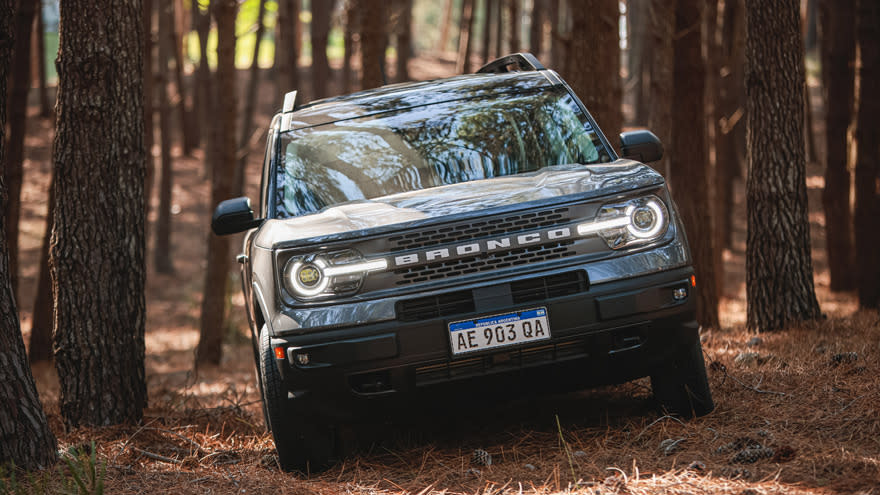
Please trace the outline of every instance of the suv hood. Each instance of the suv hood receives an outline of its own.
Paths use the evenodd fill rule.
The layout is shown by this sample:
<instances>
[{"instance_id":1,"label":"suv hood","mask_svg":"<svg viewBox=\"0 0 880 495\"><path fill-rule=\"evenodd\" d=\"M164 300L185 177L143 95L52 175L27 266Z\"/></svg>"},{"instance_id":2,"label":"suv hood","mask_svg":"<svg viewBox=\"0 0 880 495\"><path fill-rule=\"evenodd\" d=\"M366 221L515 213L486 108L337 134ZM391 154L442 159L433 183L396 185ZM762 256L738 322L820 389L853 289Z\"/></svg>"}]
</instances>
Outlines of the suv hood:
<instances>
[{"instance_id":1,"label":"suv hood","mask_svg":"<svg viewBox=\"0 0 880 495\"><path fill-rule=\"evenodd\" d=\"M629 160L619 159L612 163L596 165L569 164L547 167L535 172L466 182L339 204L316 213L288 219L271 219L264 222L255 239L256 244L264 249L294 244L301 240L328 237L328 241L347 237L349 233L393 225L461 214L467 214L530 202L541 202L573 195L583 199L602 196L664 183L661 175L646 165Z\"/></svg>"}]
</instances>

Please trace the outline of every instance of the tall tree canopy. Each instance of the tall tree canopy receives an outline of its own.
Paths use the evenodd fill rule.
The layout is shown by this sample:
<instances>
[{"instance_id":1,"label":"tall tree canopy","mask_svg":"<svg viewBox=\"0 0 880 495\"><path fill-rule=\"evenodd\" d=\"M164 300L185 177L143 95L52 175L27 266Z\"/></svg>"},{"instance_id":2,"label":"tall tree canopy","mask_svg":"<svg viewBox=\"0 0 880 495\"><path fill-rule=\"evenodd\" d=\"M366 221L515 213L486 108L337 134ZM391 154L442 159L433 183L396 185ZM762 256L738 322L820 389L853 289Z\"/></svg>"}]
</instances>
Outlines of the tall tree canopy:
<instances>
[{"instance_id":1,"label":"tall tree canopy","mask_svg":"<svg viewBox=\"0 0 880 495\"><path fill-rule=\"evenodd\" d=\"M141 420L146 401L144 362L145 298L144 181L145 165L142 70L143 31L142 6L140 0L63 0L60 5L61 24L59 32L57 122L54 152L56 206L50 260L55 306L55 358L61 385L61 412L68 425L102 425ZM113 13L113 23L96 13Z\"/></svg>"}]
</instances>

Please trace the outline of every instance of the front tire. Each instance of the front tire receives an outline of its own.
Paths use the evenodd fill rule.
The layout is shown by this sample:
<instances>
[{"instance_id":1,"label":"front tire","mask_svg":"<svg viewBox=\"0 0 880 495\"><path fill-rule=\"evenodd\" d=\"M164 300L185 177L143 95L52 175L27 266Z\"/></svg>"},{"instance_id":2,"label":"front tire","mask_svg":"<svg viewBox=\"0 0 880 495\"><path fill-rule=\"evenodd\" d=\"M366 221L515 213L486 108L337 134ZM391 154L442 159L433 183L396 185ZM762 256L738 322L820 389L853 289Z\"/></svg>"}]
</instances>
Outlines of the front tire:
<instances>
[{"instance_id":1,"label":"front tire","mask_svg":"<svg viewBox=\"0 0 880 495\"><path fill-rule=\"evenodd\" d=\"M665 364L663 368L655 371L651 376L652 389L655 397L663 408L668 412L687 418L703 416L714 410L714 403L709 386L703 355L698 333L694 331L685 347L676 352L671 362Z\"/></svg>"},{"instance_id":2,"label":"front tire","mask_svg":"<svg viewBox=\"0 0 880 495\"><path fill-rule=\"evenodd\" d=\"M310 421L297 411L289 398L276 362L266 326L260 331L259 354L259 370L261 378L263 405L267 426L274 438L280 466L284 471L300 471L306 473L323 469L329 466L331 458L335 455L334 437L331 429L325 425L320 425Z\"/></svg>"}]
</instances>

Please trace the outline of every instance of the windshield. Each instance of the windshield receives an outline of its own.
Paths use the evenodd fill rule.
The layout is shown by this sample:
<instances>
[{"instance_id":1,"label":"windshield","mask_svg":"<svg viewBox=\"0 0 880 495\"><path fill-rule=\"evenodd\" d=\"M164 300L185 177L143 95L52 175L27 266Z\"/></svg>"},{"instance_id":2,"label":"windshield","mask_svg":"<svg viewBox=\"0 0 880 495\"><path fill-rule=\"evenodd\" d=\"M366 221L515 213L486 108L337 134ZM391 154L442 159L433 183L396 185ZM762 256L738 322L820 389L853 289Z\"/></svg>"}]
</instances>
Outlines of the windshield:
<instances>
[{"instance_id":1,"label":"windshield","mask_svg":"<svg viewBox=\"0 0 880 495\"><path fill-rule=\"evenodd\" d=\"M559 89L533 94L501 95L494 100L476 99L445 102L296 130L281 135L282 160L277 169L277 216L282 218L312 213L326 207L353 200L370 199L415 190L456 183L535 171L547 166L576 163L585 164L610 161L609 155L589 121L566 90Z\"/></svg>"}]
</instances>

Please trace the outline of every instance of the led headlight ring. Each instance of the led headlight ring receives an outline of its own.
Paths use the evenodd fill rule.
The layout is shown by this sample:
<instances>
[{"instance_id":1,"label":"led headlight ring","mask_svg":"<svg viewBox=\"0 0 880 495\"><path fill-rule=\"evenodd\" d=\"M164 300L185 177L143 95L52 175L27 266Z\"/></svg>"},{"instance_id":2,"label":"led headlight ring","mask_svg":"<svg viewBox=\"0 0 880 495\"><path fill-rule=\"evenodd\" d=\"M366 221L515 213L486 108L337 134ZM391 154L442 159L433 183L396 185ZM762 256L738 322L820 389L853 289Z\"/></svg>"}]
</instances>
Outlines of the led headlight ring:
<instances>
[{"instance_id":1,"label":"led headlight ring","mask_svg":"<svg viewBox=\"0 0 880 495\"><path fill-rule=\"evenodd\" d=\"M663 209L655 200L649 200L644 205L638 206L631 205L627 207L626 214L630 221L626 228L630 234L639 239L646 239L656 237L665 226L665 217ZM650 220L646 227L639 227L636 222L641 223L641 220Z\"/></svg>"},{"instance_id":2,"label":"led headlight ring","mask_svg":"<svg viewBox=\"0 0 880 495\"><path fill-rule=\"evenodd\" d=\"M328 263L322 258L315 258L314 260L306 262L302 260L297 260L288 264L286 271L286 277L291 287L296 294L305 297L311 297L316 296L324 292L327 288L330 282L330 277L324 273Z\"/></svg>"}]
</instances>

